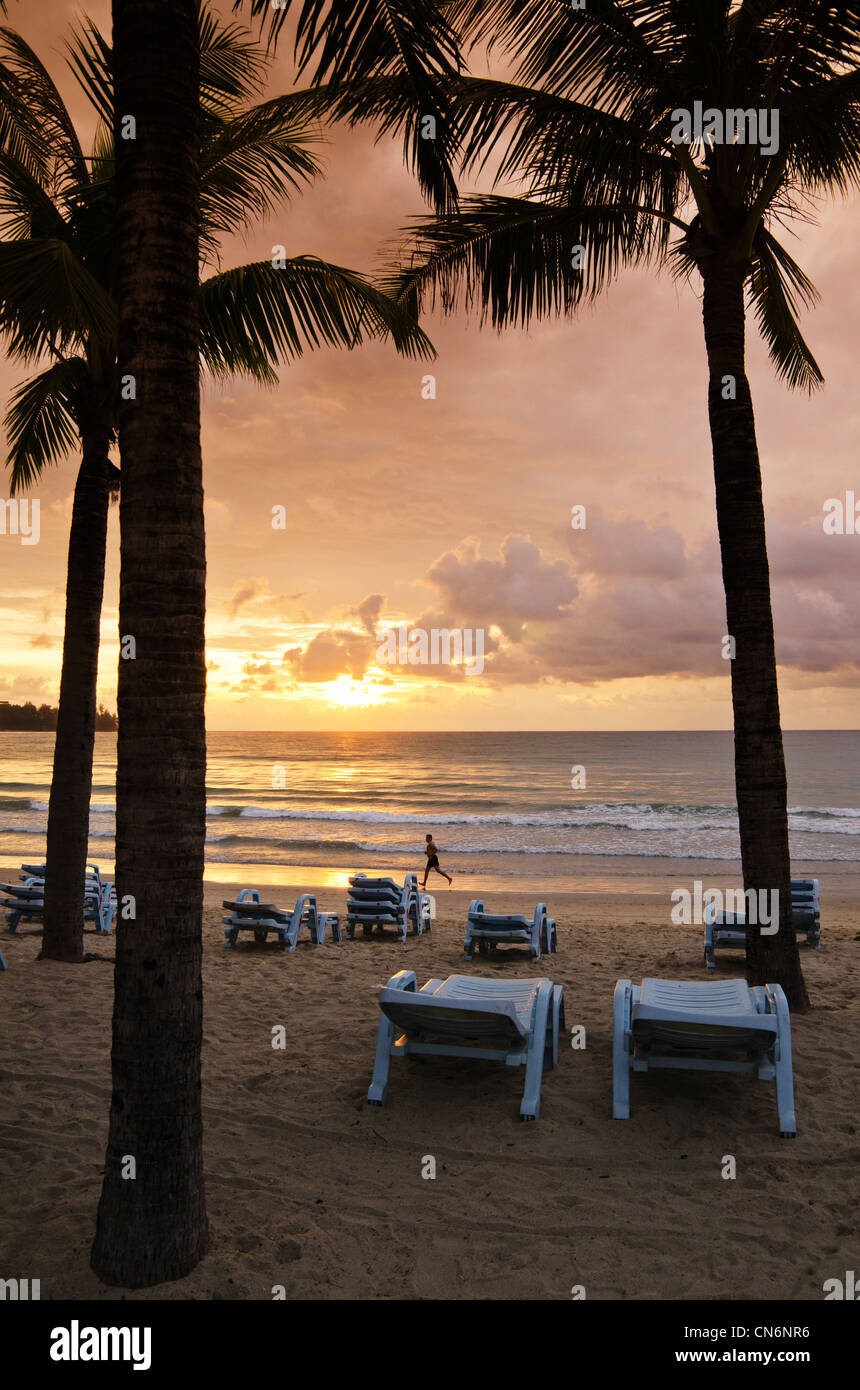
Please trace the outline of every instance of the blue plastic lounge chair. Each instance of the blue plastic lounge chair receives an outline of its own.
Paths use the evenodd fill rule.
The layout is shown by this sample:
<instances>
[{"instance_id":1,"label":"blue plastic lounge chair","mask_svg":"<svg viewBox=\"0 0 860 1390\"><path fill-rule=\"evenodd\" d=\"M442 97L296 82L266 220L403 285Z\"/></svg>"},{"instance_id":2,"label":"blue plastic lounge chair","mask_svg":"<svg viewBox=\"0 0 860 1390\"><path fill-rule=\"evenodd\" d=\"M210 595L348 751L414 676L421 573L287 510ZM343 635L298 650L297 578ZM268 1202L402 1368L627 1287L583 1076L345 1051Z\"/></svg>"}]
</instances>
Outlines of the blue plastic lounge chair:
<instances>
[{"instance_id":1,"label":"blue plastic lounge chair","mask_svg":"<svg viewBox=\"0 0 860 1390\"><path fill-rule=\"evenodd\" d=\"M401 887L391 877L371 878L361 872L349 878L350 889L347 907L347 936L353 940L356 927L361 927L365 936L371 936L375 928L394 927L398 940L406 940L407 931L419 936L432 926L432 896L419 890L416 873L407 874Z\"/></svg>"},{"instance_id":2,"label":"blue plastic lounge chair","mask_svg":"<svg viewBox=\"0 0 860 1390\"><path fill-rule=\"evenodd\" d=\"M715 950L720 949L746 950L746 914L718 911L711 900L705 906L704 923L704 960L708 969L715 969ZM820 908L819 881L815 879L791 880L792 922L798 937L805 936L808 944L816 950L820 950Z\"/></svg>"},{"instance_id":3,"label":"blue plastic lounge chair","mask_svg":"<svg viewBox=\"0 0 860 1390\"><path fill-rule=\"evenodd\" d=\"M739 979L703 982L644 979L640 988L628 980L618 980L614 997L613 1076L613 1117L626 1120L630 1115L630 1071L664 1068L750 1073L765 1081L775 1080L781 1136L792 1137L796 1134L789 1011L784 992L778 984L754 987ZM746 1060L728 1060L711 1054L745 1052ZM709 1055L691 1057L690 1052Z\"/></svg>"},{"instance_id":4,"label":"blue plastic lounge chair","mask_svg":"<svg viewBox=\"0 0 860 1390\"><path fill-rule=\"evenodd\" d=\"M385 1105L391 1057L433 1055L503 1061L510 1066L526 1066L524 1093L520 1109L521 1119L528 1120L539 1117L541 1077L557 1063L559 1035L564 1029L563 989L546 979L499 981L456 975L443 980L431 979L418 991L415 972L402 970L392 977L379 994L381 1014L373 1075L367 1098L371 1104Z\"/></svg>"},{"instance_id":5,"label":"blue plastic lounge chair","mask_svg":"<svg viewBox=\"0 0 860 1390\"><path fill-rule=\"evenodd\" d=\"M111 882L102 882L100 905L101 931L106 934L110 933L117 911L117 899L115 883Z\"/></svg>"},{"instance_id":6,"label":"blue plastic lounge chair","mask_svg":"<svg viewBox=\"0 0 860 1390\"><path fill-rule=\"evenodd\" d=\"M22 865L21 882L17 884L0 884L0 891L7 895L0 904L6 913L6 931L14 934L20 922L43 922L44 908L44 865ZM97 933L109 931L112 914L103 906L105 890L112 887L102 882L97 865L87 865L83 897L83 923L92 922L95 926Z\"/></svg>"},{"instance_id":7,"label":"blue plastic lounge chair","mask_svg":"<svg viewBox=\"0 0 860 1390\"><path fill-rule=\"evenodd\" d=\"M327 929L331 927L333 939L340 942L341 934L338 914L318 911L315 895L302 894L291 912L261 902L258 889L240 890L236 901L224 900L222 906L231 910L231 915L221 918L225 924L225 947L235 947L240 930L253 931L256 942L264 942L270 930L277 936L285 951L294 953L302 928L307 928L312 942L319 945L324 943Z\"/></svg>"},{"instance_id":8,"label":"blue plastic lounge chair","mask_svg":"<svg viewBox=\"0 0 860 1390\"><path fill-rule=\"evenodd\" d=\"M482 956L502 945L528 946L530 959L539 960L542 950L546 953L554 953L557 948L557 935L555 919L548 919L546 904L540 903L536 906L532 921L521 915L503 915L486 913L482 900L474 900L469 908L464 949L467 960L472 960L476 943Z\"/></svg>"}]
</instances>

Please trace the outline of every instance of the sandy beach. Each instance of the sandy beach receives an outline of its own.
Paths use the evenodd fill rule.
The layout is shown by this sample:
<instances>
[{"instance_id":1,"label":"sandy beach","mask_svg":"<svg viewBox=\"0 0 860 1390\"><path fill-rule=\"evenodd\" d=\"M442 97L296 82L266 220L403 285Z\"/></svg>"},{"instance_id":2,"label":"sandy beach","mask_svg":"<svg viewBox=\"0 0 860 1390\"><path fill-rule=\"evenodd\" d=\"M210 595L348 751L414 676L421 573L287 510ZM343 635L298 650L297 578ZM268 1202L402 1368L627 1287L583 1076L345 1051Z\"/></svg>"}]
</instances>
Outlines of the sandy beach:
<instances>
[{"instance_id":1,"label":"sandy beach","mask_svg":"<svg viewBox=\"0 0 860 1390\"><path fill-rule=\"evenodd\" d=\"M41 1282L42 1299L269 1299L280 1284L289 1299L568 1299L579 1284L589 1299L821 1299L823 1281L856 1266L857 1096L860 1014L857 1006L860 912L856 886L847 875L823 890L823 951L800 950L815 1010L792 1022L799 1137L779 1139L774 1087L746 1077L659 1072L633 1078L631 1121L611 1119L611 1002L617 977L705 978L700 929L670 926L665 899L650 892L556 894L548 903L558 922L559 951L536 967L523 955L464 963L462 944L469 893L444 888L436 894L438 916L431 933L402 944L390 936L314 946L304 938L293 956L244 935L237 950L224 950L220 906L230 887L207 883L204 961L204 1144L212 1245L210 1255L184 1280L131 1294L102 1285L88 1267L108 1119L113 939L87 934L87 948L100 958L77 968L37 960L41 934L31 928L1 938L9 971L0 975L4 1200L0 1209L0 1242L6 1267ZM534 1125L518 1120L522 1073L498 1064L434 1059L395 1063L385 1110L366 1106L378 1020L375 989L403 967L419 975L548 976L565 988L566 1024L586 1028L585 1052L563 1044L558 1068L544 1077L541 1117ZM488 910L524 910L523 895L484 893ZM345 894L329 886L317 890L321 908L345 911ZM720 957L716 976L741 975L741 956ZM288 1050L272 1050L272 1029L284 1024ZM727 1153L738 1161L735 1181L720 1176ZM436 1158L436 1180L420 1176L425 1155ZM286 890L270 895L285 906L295 894Z\"/></svg>"}]
</instances>

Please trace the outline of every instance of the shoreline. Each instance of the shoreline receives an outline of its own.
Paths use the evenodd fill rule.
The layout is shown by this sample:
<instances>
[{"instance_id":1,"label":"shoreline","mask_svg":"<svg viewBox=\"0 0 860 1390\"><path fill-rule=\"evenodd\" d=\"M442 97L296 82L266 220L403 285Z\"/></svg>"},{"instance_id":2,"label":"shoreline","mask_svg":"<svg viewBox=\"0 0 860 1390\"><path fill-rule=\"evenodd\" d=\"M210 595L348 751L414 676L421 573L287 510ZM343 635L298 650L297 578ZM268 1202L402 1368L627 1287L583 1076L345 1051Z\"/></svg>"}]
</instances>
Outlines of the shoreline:
<instances>
[{"instance_id":1,"label":"shoreline","mask_svg":"<svg viewBox=\"0 0 860 1390\"><path fill-rule=\"evenodd\" d=\"M670 858L635 856L584 855L575 857L576 867L563 873L504 874L454 873L453 888L432 874L426 889L440 899L458 890L472 898L498 894L545 897L601 895L607 896L644 895L669 898L673 889L687 886L695 880L724 888L742 887L741 861L734 859ZM309 892L332 889L346 893L349 876L358 872L390 876L401 883L408 868L394 867L382 857L377 863L342 865L246 863L231 861L205 862L204 885L262 886ZM822 898L860 896L860 861L796 860L792 864L793 878L819 878ZM15 883L21 870L21 857L0 853L0 877ZM104 878L113 880L115 869L113 858L94 854L87 861L97 863ZM423 867L410 870L418 874L420 884ZM450 862L443 865L450 874Z\"/></svg>"}]
</instances>

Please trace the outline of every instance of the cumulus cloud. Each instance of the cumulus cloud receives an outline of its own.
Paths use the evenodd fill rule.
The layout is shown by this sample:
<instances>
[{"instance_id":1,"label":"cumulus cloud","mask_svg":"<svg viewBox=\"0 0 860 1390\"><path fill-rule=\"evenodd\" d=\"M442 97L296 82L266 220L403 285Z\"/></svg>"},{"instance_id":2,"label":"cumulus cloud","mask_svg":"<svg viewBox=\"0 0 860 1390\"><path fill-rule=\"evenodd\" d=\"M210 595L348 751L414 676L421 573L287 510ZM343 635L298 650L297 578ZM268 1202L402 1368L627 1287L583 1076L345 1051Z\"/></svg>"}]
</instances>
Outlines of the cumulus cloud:
<instances>
[{"instance_id":1,"label":"cumulus cloud","mask_svg":"<svg viewBox=\"0 0 860 1390\"><path fill-rule=\"evenodd\" d=\"M552 684L586 687L609 681L640 677L729 678L729 669L721 654L726 622L717 540L711 536L695 544L665 518L649 524L638 518L593 517L585 530L567 538L571 561L551 559L531 539L508 534L494 558L482 556L478 540L470 538L434 561L419 582L435 588L437 601L405 625L407 630L480 629L483 633L483 682L495 687ZM859 676L860 620L856 612L853 554L844 545L857 539L825 536L820 528L773 521L770 528L773 596L779 662L797 684L852 685ZM287 648L280 665L293 683L327 682L344 675L360 680L380 665L376 635L382 631L385 596L374 592L350 610L363 628L333 627L318 631L306 644ZM386 665L386 680L413 684L473 682L461 664L413 665ZM271 665L247 663L244 677L264 688L277 677Z\"/></svg>"},{"instance_id":2,"label":"cumulus cloud","mask_svg":"<svg viewBox=\"0 0 860 1390\"><path fill-rule=\"evenodd\" d=\"M328 682L344 674L360 680L367 668L375 659L376 644L369 635L348 629L330 629L317 633L304 648L300 647L289 648L284 652L283 662L294 679L305 682Z\"/></svg>"},{"instance_id":3,"label":"cumulus cloud","mask_svg":"<svg viewBox=\"0 0 860 1390\"><path fill-rule=\"evenodd\" d=\"M461 622L497 626L512 640L519 640L528 621L557 619L570 608L579 590L564 561L549 562L542 557L539 547L525 536L510 534L502 541L499 560L481 557L478 541L472 538L465 539L455 550L446 552L427 571L423 581L436 588L443 608Z\"/></svg>"}]
</instances>

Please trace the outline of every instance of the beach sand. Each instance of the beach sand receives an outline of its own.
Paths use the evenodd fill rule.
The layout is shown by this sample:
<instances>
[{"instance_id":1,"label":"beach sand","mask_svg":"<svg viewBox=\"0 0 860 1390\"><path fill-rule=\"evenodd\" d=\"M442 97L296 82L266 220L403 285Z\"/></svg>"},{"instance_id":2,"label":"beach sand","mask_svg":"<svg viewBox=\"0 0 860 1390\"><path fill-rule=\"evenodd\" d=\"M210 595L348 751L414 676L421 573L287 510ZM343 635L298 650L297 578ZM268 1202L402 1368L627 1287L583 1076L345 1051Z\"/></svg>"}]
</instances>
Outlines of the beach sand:
<instances>
[{"instance_id":1,"label":"beach sand","mask_svg":"<svg viewBox=\"0 0 860 1390\"><path fill-rule=\"evenodd\" d=\"M87 948L104 959L75 968L36 960L41 936L31 928L0 938L9 969L0 976L0 1145L4 1156L0 1232L3 1275L41 1280L41 1299L271 1299L273 1286L284 1285L287 1298L568 1299L579 1284L589 1299L821 1299L823 1282L857 1266L858 1124L860 906L856 892L823 893L823 951L800 950L815 1011L792 1022L799 1137L779 1138L774 1087L746 1076L660 1072L632 1078L632 1119L611 1119L611 998L617 977L705 978L700 929L670 926L665 898L641 892L556 894L548 903L559 924L559 953L534 965L524 955L464 963L462 944L469 893L437 888L438 921L422 939L363 939L315 947L304 938L292 956L243 934L238 949L224 950L220 903L229 888L207 883L204 964L204 1142L211 1253L187 1279L135 1293L107 1288L88 1269L108 1118L113 940L87 934ZM366 1106L378 1021L375 989L403 967L425 978L465 972L497 978L547 975L565 987L566 1024L586 1028L585 1052L563 1040L559 1066L544 1077L540 1119L525 1125L517 1117L524 1073L495 1063L429 1059L393 1063L387 1108ZM523 910L523 895L484 893L487 910ZM742 957L718 957L716 978L742 975ZM344 911L346 896L330 887L319 890L320 907ZM287 1051L272 1050L272 1027L287 1029ZM720 1175L728 1153L737 1159L736 1180ZM422 1160L435 1157L436 1180L422 1179ZM294 894L270 894L285 906Z\"/></svg>"}]
</instances>

